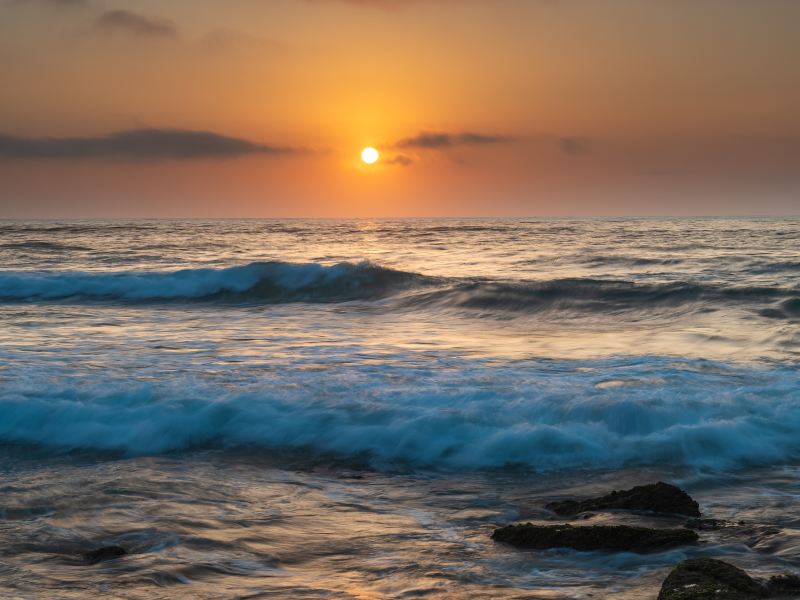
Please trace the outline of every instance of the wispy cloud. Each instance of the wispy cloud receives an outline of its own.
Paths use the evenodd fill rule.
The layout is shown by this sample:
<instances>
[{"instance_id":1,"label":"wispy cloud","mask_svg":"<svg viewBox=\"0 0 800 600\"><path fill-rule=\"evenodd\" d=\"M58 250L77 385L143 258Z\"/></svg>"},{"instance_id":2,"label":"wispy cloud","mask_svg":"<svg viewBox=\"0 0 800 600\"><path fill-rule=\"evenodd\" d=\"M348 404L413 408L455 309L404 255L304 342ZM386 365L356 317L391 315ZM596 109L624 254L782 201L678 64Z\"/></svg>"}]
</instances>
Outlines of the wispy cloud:
<instances>
[{"instance_id":1,"label":"wispy cloud","mask_svg":"<svg viewBox=\"0 0 800 600\"><path fill-rule=\"evenodd\" d=\"M305 0L310 4L337 4L370 9L380 9L390 11L413 6L420 7L424 7L432 5L449 5L459 8L468 3L484 3L489 4L496 3L498 0ZM564 0L523 0L527 2L545 5L556 4Z\"/></svg>"},{"instance_id":2,"label":"wispy cloud","mask_svg":"<svg viewBox=\"0 0 800 600\"><path fill-rule=\"evenodd\" d=\"M497 145L515 143L525 143L550 146L566 155L577 156L589 151L589 142L587 138L571 135L532 135L516 136L467 132L456 133L438 132L421 132L415 136L402 139L393 144L393 148L413 150L446 150L461 146Z\"/></svg>"},{"instance_id":3,"label":"wispy cloud","mask_svg":"<svg viewBox=\"0 0 800 600\"><path fill-rule=\"evenodd\" d=\"M500 135L491 135L469 132L459 133L423 132L413 137L405 138L400 140L395 143L395 147L402 148L435 149L466 145L484 145L510 143L517 140L512 137Z\"/></svg>"},{"instance_id":4,"label":"wispy cloud","mask_svg":"<svg viewBox=\"0 0 800 600\"><path fill-rule=\"evenodd\" d=\"M121 9L106 11L99 15L92 25L92 30L98 32L122 33L154 38L170 38L178 36L178 26L172 21L164 18L147 16L128 10Z\"/></svg>"},{"instance_id":5,"label":"wispy cloud","mask_svg":"<svg viewBox=\"0 0 800 600\"><path fill-rule=\"evenodd\" d=\"M415 162L412 158L406 155L402 154L397 154L387 158L383 163L390 165L406 166L410 166Z\"/></svg>"},{"instance_id":6,"label":"wispy cloud","mask_svg":"<svg viewBox=\"0 0 800 600\"><path fill-rule=\"evenodd\" d=\"M48 5L57 8L72 8L87 7L90 5L88 0L14 0L8 4L11 5L37 4Z\"/></svg>"},{"instance_id":7,"label":"wispy cloud","mask_svg":"<svg viewBox=\"0 0 800 600\"><path fill-rule=\"evenodd\" d=\"M200 40L202 46L210 50L218 50L222 51L226 50L248 48L274 50L284 50L288 47L283 43L273 39L249 34L245 32L225 27L220 27L212 30L203 36Z\"/></svg>"},{"instance_id":8,"label":"wispy cloud","mask_svg":"<svg viewBox=\"0 0 800 600\"><path fill-rule=\"evenodd\" d=\"M166 159L226 158L257 154L277 156L301 152L300 149L283 146L261 144L242 139L205 131L143 128L116 132L100 137L34 138L0 135L0 158L11 159L78 159L82 158L151 160Z\"/></svg>"},{"instance_id":9,"label":"wispy cloud","mask_svg":"<svg viewBox=\"0 0 800 600\"><path fill-rule=\"evenodd\" d=\"M345 4L360 7L386 9L393 9L400 8L413 3L417 0L305 0L310 3L329 3L333 2L341 4Z\"/></svg>"}]
</instances>

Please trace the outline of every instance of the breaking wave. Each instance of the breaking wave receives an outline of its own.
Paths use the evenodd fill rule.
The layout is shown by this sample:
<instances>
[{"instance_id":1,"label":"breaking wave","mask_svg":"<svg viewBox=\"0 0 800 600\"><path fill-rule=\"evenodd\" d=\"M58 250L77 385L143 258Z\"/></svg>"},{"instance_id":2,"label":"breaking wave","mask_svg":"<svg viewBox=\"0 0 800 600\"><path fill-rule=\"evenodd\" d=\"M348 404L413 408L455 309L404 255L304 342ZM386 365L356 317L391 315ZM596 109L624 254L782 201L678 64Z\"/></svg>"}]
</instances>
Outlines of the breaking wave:
<instances>
[{"instance_id":1,"label":"breaking wave","mask_svg":"<svg viewBox=\"0 0 800 600\"><path fill-rule=\"evenodd\" d=\"M800 406L795 395L800 386L800 372L792 366L773 369L736 369L708 362L640 357L629 363L589 362L493 366L467 361L452 372L442 371L422 381L400 367L354 369L343 375L295 372L233 389L188 378L159 384L110 379L45 385L20 380L0 391L0 442L31 444L53 451L88 449L139 455L202 448L247 448L259 450L293 450L312 456L336 455L364 459L377 469L402 467L468 470L514 466L542 470L665 464L720 469L763 463L783 464L800 458Z\"/></svg>"},{"instance_id":2,"label":"breaking wave","mask_svg":"<svg viewBox=\"0 0 800 600\"><path fill-rule=\"evenodd\" d=\"M617 312L697 304L704 310L712 309L720 303L743 302L763 303L786 297L791 291L775 287L729 287L682 282L661 284L639 284L627 281L591 279L565 279L536 282L480 282L464 283L453 288L426 292L415 297L409 302L491 311L516 312L532 312L548 309L565 309L586 312Z\"/></svg>"},{"instance_id":3,"label":"breaking wave","mask_svg":"<svg viewBox=\"0 0 800 600\"><path fill-rule=\"evenodd\" d=\"M531 313L546 310L570 310L582 312L610 312L637 311L694 304L702 310L713 310L720 304L751 303L766 316L795 317L798 289L764 286L731 286L693 282L639 283L624 280L581 278L534 281L506 281L481 278L455 278L435 277L392 269L365 261L358 263L341 263L330 266L313 263L262 262L219 269L209 268L159 272L122 271L118 272L0 272L0 302L178 302L261 303L370 301L396 296L398 306L405 308L434 307L508 313Z\"/></svg>"},{"instance_id":4,"label":"breaking wave","mask_svg":"<svg viewBox=\"0 0 800 600\"><path fill-rule=\"evenodd\" d=\"M328 302L378 298L428 279L420 275L384 268L368 262L339 264L331 266L277 262L263 262L219 269L192 269L164 272L0 272L0 298L4 301L57 301L61 300L82 301L253 301L288 302L297 301Z\"/></svg>"}]
</instances>

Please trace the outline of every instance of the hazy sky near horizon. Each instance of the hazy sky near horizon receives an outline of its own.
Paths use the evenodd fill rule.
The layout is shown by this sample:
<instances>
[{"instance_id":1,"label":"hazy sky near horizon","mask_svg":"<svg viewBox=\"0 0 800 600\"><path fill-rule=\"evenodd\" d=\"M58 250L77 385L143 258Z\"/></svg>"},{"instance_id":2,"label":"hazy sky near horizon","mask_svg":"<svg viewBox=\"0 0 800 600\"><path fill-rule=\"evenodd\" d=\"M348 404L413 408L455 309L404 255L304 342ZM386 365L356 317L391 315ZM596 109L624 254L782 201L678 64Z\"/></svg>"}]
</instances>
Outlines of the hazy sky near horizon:
<instances>
[{"instance_id":1,"label":"hazy sky near horizon","mask_svg":"<svg viewBox=\"0 0 800 600\"><path fill-rule=\"evenodd\" d=\"M800 214L800 1L787 0L139 0L0 0L0 217L168 217L530 215ZM360 163L359 151L369 144L379 149L382 159L372 167Z\"/></svg>"}]
</instances>

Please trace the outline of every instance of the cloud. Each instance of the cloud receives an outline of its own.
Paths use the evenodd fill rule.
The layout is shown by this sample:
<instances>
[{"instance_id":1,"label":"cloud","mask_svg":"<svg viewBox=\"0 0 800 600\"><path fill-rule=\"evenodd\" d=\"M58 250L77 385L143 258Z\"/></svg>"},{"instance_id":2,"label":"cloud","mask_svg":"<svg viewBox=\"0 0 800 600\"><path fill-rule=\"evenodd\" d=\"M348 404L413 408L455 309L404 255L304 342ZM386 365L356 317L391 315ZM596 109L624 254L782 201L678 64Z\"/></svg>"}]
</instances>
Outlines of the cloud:
<instances>
[{"instance_id":1,"label":"cloud","mask_svg":"<svg viewBox=\"0 0 800 600\"><path fill-rule=\"evenodd\" d=\"M226 158L248 155L282 155L301 152L298 148L260 144L211 132L173 129L144 128L116 132L100 137L44 138L30 138L0 135L0 159L77 159L84 158L149 160L168 159Z\"/></svg>"},{"instance_id":2,"label":"cloud","mask_svg":"<svg viewBox=\"0 0 800 600\"><path fill-rule=\"evenodd\" d=\"M435 4L459 6L471 1L469 0L306 0L308 3L321 4L327 3L332 4L343 4L355 7L389 10L401 9L411 6L423 6ZM530 0L531 2L546 3L554 3L561 0ZM475 3L484 2L491 3L490 0L470 0Z\"/></svg>"},{"instance_id":3,"label":"cloud","mask_svg":"<svg viewBox=\"0 0 800 600\"><path fill-rule=\"evenodd\" d=\"M471 1L476 4L483 2L487 4L491 4L492 0L306 0L307 3L314 4L342 4L354 7L392 11L414 6L445 5L449 5L458 8ZM545 5L556 4L563 0L527 0L533 3Z\"/></svg>"},{"instance_id":4,"label":"cloud","mask_svg":"<svg viewBox=\"0 0 800 600\"><path fill-rule=\"evenodd\" d=\"M41 4L45 4L57 8L69 8L88 7L89 3L88 0L14 0L13 4L21 5L24 4L32 4L35 2Z\"/></svg>"},{"instance_id":5,"label":"cloud","mask_svg":"<svg viewBox=\"0 0 800 600\"><path fill-rule=\"evenodd\" d=\"M394 143L390 147L401 150L419 151L430 150L446 151L461 146L486 146L516 143L538 146L548 146L565 155L575 157L585 154L589 149L589 140L583 137L568 135L533 135L515 136L469 132L454 133L440 132L427 132L423 131L415 136L401 139ZM411 157L399 154L394 164L409 165L416 161Z\"/></svg>"},{"instance_id":6,"label":"cloud","mask_svg":"<svg viewBox=\"0 0 800 600\"><path fill-rule=\"evenodd\" d=\"M399 8L415 2L415 0L307 0L308 2L319 3L324 1L341 3L359 7L390 9L388 10Z\"/></svg>"},{"instance_id":7,"label":"cloud","mask_svg":"<svg viewBox=\"0 0 800 600\"><path fill-rule=\"evenodd\" d=\"M410 166L414 163L413 159L407 155L399 154L394 155L394 156L387 158L384 162L389 165Z\"/></svg>"},{"instance_id":8,"label":"cloud","mask_svg":"<svg viewBox=\"0 0 800 600\"><path fill-rule=\"evenodd\" d=\"M119 9L104 12L97 17L92 26L92 30L99 32L122 33L154 38L169 38L176 37L178 33L178 27L173 21L158 17L149 17L127 10Z\"/></svg>"},{"instance_id":9,"label":"cloud","mask_svg":"<svg viewBox=\"0 0 800 600\"><path fill-rule=\"evenodd\" d=\"M224 27L220 27L210 31L200 39L202 46L210 50L217 51L226 51L226 50L251 48L256 49L285 50L287 45L271 38L257 36L233 29Z\"/></svg>"},{"instance_id":10,"label":"cloud","mask_svg":"<svg viewBox=\"0 0 800 600\"><path fill-rule=\"evenodd\" d=\"M515 138L501 135L488 135L469 132L454 134L450 133L430 132L422 132L416 136L408 138L402 139L395 143L395 147L402 148L435 149L449 148L454 146L469 145L484 145L510 143L516 141Z\"/></svg>"},{"instance_id":11,"label":"cloud","mask_svg":"<svg viewBox=\"0 0 800 600\"><path fill-rule=\"evenodd\" d=\"M570 137L562 137L557 139L557 143L559 147L565 154L572 155L584 154L587 150L587 142L584 138Z\"/></svg>"}]
</instances>

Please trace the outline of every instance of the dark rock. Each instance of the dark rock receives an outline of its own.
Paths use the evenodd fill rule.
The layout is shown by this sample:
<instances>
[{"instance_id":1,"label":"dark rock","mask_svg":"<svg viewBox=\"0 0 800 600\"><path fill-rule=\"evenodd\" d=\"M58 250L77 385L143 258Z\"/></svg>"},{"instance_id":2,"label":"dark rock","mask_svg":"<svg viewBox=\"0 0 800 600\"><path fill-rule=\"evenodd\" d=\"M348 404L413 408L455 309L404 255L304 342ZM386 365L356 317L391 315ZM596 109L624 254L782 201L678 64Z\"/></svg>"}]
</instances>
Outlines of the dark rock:
<instances>
[{"instance_id":1,"label":"dark rock","mask_svg":"<svg viewBox=\"0 0 800 600\"><path fill-rule=\"evenodd\" d=\"M645 552L696 542L699 536L693 531L686 529L656 529L618 525L573 526L568 524L543 526L527 523L525 524L511 525L495 530L492 535L492 539L522 548L545 549L562 547L585 551L594 550L607 550Z\"/></svg>"},{"instance_id":2,"label":"dark rock","mask_svg":"<svg viewBox=\"0 0 800 600\"><path fill-rule=\"evenodd\" d=\"M618 510L622 509L629 510L650 511L659 513L684 515L694 517L700 517L699 505L686 492L675 486L662 482L645 485L622 491L613 491L605 496L579 501L572 500L548 503L545 507L561 516L572 516L585 511Z\"/></svg>"},{"instance_id":3,"label":"dark rock","mask_svg":"<svg viewBox=\"0 0 800 600\"><path fill-rule=\"evenodd\" d=\"M86 560L88 564L92 565L100 562L118 558L127 554L127 551L123 548L119 546L105 546L94 550L90 551L83 554L84 559Z\"/></svg>"},{"instance_id":4,"label":"dark rock","mask_svg":"<svg viewBox=\"0 0 800 600\"><path fill-rule=\"evenodd\" d=\"M771 594L779 595L791 594L795 597L800 596L800 576L796 575L780 575L771 577L767 583L767 587Z\"/></svg>"},{"instance_id":5,"label":"dark rock","mask_svg":"<svg viewBox=\"0 0 800 600\"><path fill-rule=\"evenodd\" d=\"M768 596L765 588L740 569L723 561L709 558L695 558L681 561L670 573L665 580L659 593L658 600L755 600Z\"/></svg>"}]
</instances>

